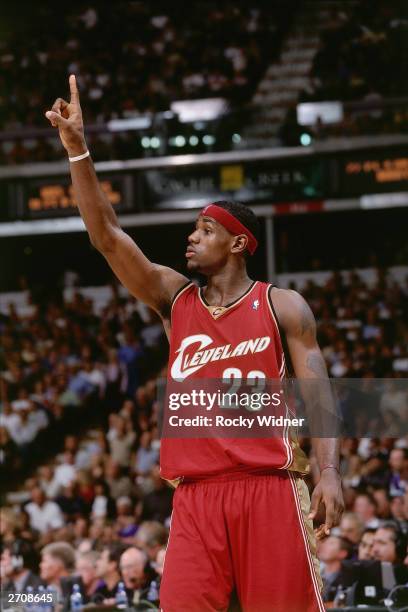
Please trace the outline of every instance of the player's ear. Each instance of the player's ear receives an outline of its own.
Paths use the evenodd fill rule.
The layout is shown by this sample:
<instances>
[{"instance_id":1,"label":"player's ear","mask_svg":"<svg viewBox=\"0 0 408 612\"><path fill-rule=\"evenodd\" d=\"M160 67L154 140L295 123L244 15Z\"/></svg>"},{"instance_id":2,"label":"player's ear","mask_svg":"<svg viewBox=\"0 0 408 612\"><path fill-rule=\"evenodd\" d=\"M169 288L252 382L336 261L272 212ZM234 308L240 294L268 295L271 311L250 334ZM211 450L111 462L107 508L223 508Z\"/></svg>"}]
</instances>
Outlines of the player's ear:
<instances>
[{"instance_id":1,"label":"player's ear","mask_svg":"<svg viewBox=\"0 0 408 612\"><path fill-rule=\"evenodd\" d=\"M233 243L232 242L231 252L237 254L241 253L243 254L246 250L248 242L248 237L243 234L241 235L234 236Z\"/></svg>"}]
</instances>

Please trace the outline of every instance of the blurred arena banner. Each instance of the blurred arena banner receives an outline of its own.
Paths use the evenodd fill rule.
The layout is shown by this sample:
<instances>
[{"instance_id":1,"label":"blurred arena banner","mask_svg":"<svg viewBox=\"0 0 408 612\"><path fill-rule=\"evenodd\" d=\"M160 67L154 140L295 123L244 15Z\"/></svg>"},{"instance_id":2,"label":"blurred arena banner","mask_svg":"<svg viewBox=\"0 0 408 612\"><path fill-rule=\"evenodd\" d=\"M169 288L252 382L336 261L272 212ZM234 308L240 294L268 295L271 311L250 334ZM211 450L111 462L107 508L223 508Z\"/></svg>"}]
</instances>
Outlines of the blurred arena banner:
<instances>
[{"instance_id":1,"label":"blurred arena banner","mask_svg":"<svg viewBox=\"0 0 408 612\"><path fill-rule=\"evenodd\" d=\"M391 136L387 137L348 139L347 143L332 145L322 143L316 146L286 149L272 148L255 151L241 151L195 155L184 155L138 160L98 162L96 167L102 186L118 213L123 214L126 226L126 213L150 213L166 210L185 210L198 208L209 201L228 197L253 204L272 204L272 214L300 213L358 208L407 206L408 200L407 181L408 177L407 136ZM41 219L77 215L76 207L68 177L68 166L66 162L50 163L0 168L0 187L1 221ZM17 226L0 226L1 235L14 235Z\"/></svg>"}]
</instances>

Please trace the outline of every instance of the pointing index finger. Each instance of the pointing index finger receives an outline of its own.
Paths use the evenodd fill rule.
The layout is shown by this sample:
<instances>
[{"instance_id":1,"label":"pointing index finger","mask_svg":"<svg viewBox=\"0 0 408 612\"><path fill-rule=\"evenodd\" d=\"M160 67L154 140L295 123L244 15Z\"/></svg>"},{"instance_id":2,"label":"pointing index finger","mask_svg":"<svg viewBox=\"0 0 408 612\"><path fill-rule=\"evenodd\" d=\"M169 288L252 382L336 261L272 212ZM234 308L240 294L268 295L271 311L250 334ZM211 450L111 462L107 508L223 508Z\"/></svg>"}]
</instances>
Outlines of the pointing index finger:
<instances>
[{"instance_id":1,"label":"pointing index finger","mask_svg":"<svg viewBox=\"0 0 408 612\"><path fill-rule=\"evenodd\" d=\"M79 94L76 82L76 78L74 74L69 75L69 83L71 99L71 103L78 104L79 104Z\"/></svg>"}]
</instances>

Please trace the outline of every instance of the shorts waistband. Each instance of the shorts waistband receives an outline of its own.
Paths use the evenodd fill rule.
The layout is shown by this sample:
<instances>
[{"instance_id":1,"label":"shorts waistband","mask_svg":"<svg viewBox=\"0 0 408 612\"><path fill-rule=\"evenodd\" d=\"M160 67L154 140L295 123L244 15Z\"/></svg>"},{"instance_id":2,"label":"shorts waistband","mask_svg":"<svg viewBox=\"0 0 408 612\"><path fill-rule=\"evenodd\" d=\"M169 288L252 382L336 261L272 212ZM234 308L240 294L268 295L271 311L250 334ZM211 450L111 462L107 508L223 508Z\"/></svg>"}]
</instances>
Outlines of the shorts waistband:
<instances>
[{"instance_id":1,"label":"shorts waistband","mask_svg":"<svg viewBox=\"0 0 408 612\"><path fill-rule=\"evenodd\" d=\"M224 472L220 474L189 477L183 477L180 485L189 484L197 484L201 483L204 484L224 482L228 482L245 479L262 476L278 476L282 478L288 478L289 476L287 470L272 468L258 468L253 470L249 469L228 472Z\"/></svg>"}]
</instances>

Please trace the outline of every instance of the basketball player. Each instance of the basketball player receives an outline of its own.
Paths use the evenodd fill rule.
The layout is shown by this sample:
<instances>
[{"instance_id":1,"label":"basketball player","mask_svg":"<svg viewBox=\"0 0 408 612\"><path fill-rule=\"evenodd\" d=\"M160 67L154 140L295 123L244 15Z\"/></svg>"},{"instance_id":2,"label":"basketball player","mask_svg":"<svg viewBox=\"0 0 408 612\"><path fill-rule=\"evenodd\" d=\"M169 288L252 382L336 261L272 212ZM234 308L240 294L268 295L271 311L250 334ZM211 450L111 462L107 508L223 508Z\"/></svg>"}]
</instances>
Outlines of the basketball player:
<instances>
[{"instance_id":1,"label":"basketball player","mask_svg":"<svg viewBox=\"0 0 408 612\"><path fill-rule=\"evenodd\" d=\"M163 612L206 612L227 610L231 591L235 586L243 612L323 612L314 540L329 534L331 527L337 524L344 509L338 467L338 445L335 439L314 439L313 444L321 475L310 502L306 485L302 477L308 470L307 461L301 450L287 437L272 439L163 439L161 453L161 473L164 478L177 481L171 527L160 595ZM255 370L269 379L281 379L285 369L283 342L287 345L296 376L302 379L327 379L325 364L316 341L315 321L308 306L299 294L249 279L246 268L246 257L256 250L258 238L258 223L254 214L243 205L221 202L210 204L198 216L195 228L188 238L187 267L190 272L200 272L207 277L207 286L200 290L180 273L149 261L129 236L120 228L114 212L99 185L85 141L79 98L75 77L70 75L70 103L58 98L46 116L54 127L58 127L61 140L68 154L75 197L92 243L103 255L123 285L137 298L143 301L160 315L170 342L169 378L223 378L226 368L234 368L243 378ZM266 337L259 352L235 350L228 359L211 359L197 368L188 367L179 356L188 348L190 356L205 348L229 347ZM325 521L314 534L312 521L321 501L325 508Z\"/></svg>"}]
</instances>

